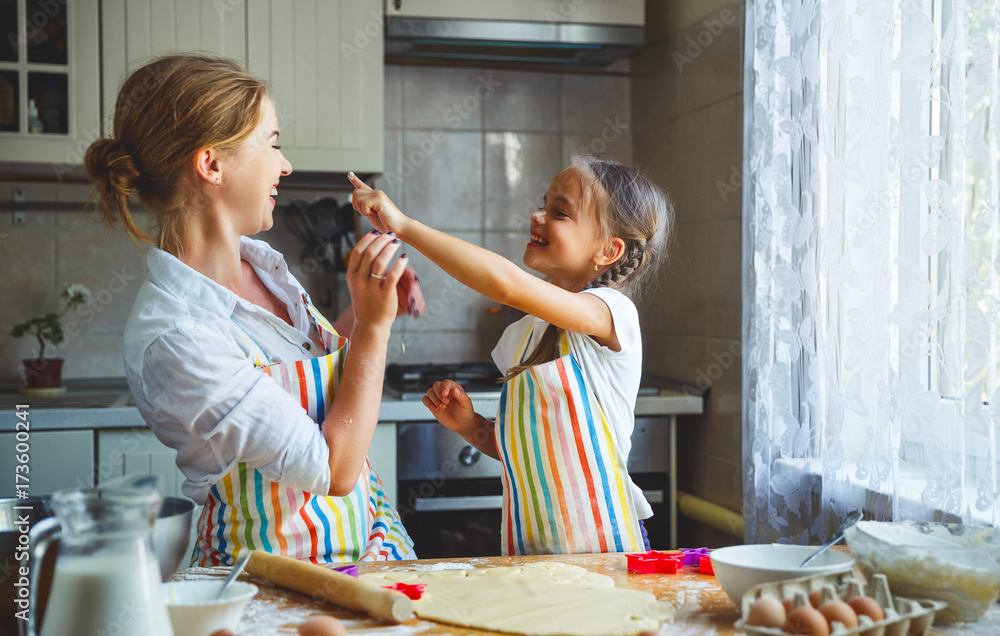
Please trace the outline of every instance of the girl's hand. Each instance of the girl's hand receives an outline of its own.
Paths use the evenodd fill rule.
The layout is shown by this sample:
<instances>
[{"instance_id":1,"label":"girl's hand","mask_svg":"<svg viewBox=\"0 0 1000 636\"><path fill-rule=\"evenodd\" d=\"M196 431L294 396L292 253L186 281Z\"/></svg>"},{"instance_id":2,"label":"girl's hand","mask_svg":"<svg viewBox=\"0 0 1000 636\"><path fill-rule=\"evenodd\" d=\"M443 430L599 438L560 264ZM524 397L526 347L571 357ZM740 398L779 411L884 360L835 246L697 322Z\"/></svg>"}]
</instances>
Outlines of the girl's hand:
<instances>
[{"instance_id":1,"label":"girl's hand","mask_svg":"<svg viewBox=\"0 0 1000 636\"><path fill-rule=\"evenodd\" d=\"M398 304L397 286L406 268L407 258L401 256L390 269L391 260L402 244L392 236L373 232L363 236L353 248L347 274L347 282L353 306L355 329L358 325L373 326L383 330L387 333L396 315Z\"/></svg>"},{"instance_id":2,"label":"girl's hand","mask_svg":"<svg viewBox=\"0 0 1000 636\"><path fill-rule=\"evenodd\" d=\"M408 220L383 191L372 189L358 178L353 172L349 172L348 177L355 189L352 198L352 204L355 210L369 219L375 229L384 233L393 232L401 235L404 226Z\"/></svg>"},{"instance_id":3,"label":"girl's hand","mask_svg":"<svg viewBox=\"0 0 1000 636\"><path fill-rule=\"evenodd\" d=\"M412 267L406 267L404 272L398 283L396 288L398 299L397 317L404 315L408 315L415 318L420 316L423 312L425 308L425 304L416 272Z\"/></svg>"},{"instance_id":4,"label":"girl's hand","mask_svg":"<svg viewBox=\"0 0 1000 636\"><path fill-rule=\"evenodd\" d=\"M459 433L468 432L476 425L476 414L471 400L461 386L453 380L448 379L443 381L435 382L422 399L422 403L428 408L438 421L446 427Z\"/></svg>"}]
</instances>

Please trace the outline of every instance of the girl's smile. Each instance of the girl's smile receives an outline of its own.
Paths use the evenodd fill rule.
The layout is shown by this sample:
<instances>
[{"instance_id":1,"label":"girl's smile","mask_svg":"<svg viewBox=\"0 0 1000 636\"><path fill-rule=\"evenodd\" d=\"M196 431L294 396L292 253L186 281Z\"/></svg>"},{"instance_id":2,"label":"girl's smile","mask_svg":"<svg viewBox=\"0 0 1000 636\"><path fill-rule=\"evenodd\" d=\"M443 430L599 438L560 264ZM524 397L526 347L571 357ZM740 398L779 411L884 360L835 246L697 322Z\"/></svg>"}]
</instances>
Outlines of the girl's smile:
<instances>
[{"instance_id":1,"label":"girl's smile","mask_svg":"<svg viewBox=\"0 0 1000 636\"><path fill-rule=\"evenodd\" d=\"M543 206L531 215L530 235L522 260L526 266L548 277L554 285L572 291L577 291L588 283L597 273L594 268L594 255L603 245L595 213L585 199L581 173L576 168L569 168L559 173L553 180L543 198Z\"/></svg>"}]
</instances>

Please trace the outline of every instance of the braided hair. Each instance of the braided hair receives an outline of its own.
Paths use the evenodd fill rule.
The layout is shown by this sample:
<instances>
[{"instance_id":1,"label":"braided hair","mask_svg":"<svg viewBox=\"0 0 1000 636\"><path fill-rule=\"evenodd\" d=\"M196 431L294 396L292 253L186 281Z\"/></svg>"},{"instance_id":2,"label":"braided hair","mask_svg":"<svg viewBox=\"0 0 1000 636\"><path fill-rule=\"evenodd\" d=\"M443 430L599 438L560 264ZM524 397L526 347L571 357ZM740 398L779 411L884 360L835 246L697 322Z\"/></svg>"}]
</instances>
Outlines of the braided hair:
<instances>
[{"instance_id":1,"label":"braided hair","mask_svg":"<svg viewBox=\"0 0 1000 636\"><path fill-rule=\"evenodd\" d=\"M621 238L626 247L618 259L582 288L587 289L606 287L616 289L634 300L639 293L640 283L649 273L654 271L666 254L666 247L672 232L674 211L672 202L662 190L633 167L591 156L574 157L571 165L580 172L585 196L594 210L603 236ZM533 351L524 361L510 369L503 380L510 379L529 367L559 358L560 329L550 323Z\"/></svg>"}]
</instances>

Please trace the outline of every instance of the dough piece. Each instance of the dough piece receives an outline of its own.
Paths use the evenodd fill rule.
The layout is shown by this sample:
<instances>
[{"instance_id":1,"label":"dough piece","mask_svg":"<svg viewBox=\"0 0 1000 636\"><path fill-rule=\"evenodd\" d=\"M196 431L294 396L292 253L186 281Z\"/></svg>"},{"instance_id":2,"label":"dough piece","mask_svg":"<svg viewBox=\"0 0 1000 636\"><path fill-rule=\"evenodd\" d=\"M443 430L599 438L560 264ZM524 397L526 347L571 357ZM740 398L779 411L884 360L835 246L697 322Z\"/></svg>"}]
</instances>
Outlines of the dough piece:
<instances>
[{"instance_id":1,"label":"dough piece","mask_svg":"<svg viewBox=\"0 0 1000 636\"><path fill-rule=\"evenodd\" d=\"M673 609L668 603L659 603L651 593L615 587L612 579L577 566L556 562L545 562L522 566L470 570L410 571L364 574L360 578L376 585L386 585L398 582L426 584L423 596L413 603L415 613L421 618L468 627L533 636L560 635L606 635L625 636L658 629L660 622L673 619Z\"/></svg>"}]
</instances>

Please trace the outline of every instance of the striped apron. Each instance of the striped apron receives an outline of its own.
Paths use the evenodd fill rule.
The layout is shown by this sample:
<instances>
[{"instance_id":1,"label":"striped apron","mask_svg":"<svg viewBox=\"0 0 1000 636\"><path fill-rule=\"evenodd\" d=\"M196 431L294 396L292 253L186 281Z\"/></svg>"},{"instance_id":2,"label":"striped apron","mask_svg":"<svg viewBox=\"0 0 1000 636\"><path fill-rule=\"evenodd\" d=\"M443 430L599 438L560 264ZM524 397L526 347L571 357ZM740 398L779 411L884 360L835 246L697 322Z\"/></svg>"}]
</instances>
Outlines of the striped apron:
<instances>
[{"instance_id":1,"label":"striped apron","mask_svg":"<svg viewBox=\"0 0 1000 636\"><path fill-rule=\"evenodd\" d=\"M549 554L643 551L643 544L626 468L627 457L621 452L596 396L588 387L578 363L570 352L566 334L562 331L560 341L561 358L529 368L506 382L501 396L495 432L498 451L504 469L502 475L503 490L501 540L503 555ZM531 332L530 328L520 346L520 360L524 360Z\"/></svg>"},{"instance_id":2,"label":"striped apron","mask_svg":"<svg viewBox=\"0 0 1000 636\"><path fill-rule=\"evenodd\" d=\"M396 512L387 500L381 480L367 460L353 491L345 497L335 497L296 490L273 481L243 462L239 462L212 488L200 519L195 559L201 566L230 565L238 554L245 549L266 551L316 563L345 562L415 558L411 541ZM255 352L255 365L292 395L318 424L322 422L338 389L343 368L346 339L340 337L304 294L303 301L325 347L327 355L302 361L283 363L270 363L265 352L247 335L247 339Z\"/></svg>"}]
</instances>

